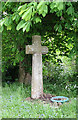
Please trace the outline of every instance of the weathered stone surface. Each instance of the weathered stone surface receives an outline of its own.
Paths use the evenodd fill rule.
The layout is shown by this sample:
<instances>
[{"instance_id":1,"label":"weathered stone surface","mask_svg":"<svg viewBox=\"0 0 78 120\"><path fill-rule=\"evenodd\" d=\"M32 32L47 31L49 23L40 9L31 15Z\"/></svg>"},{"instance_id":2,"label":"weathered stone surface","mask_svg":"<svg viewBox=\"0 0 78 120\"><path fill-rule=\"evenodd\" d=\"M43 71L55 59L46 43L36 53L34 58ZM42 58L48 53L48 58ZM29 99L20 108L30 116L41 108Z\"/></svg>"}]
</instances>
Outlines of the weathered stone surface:
<instances>
[{"instance_id":1,"label":"weathered stone surface","mask_svg":"<svg viewBox=\"0 0 78 120\"><path fill-rule=\"evenodd\" d=\"M31 90L31 96L33 99L37 99L41 97L42 95L43 97L43 84L42 69L42 54L46 54L48 52L48 48L45 46L41 46L41 36L35 35L33 36L32 37L32 45L27 45L26 48L26 54L33 54L32 57L32 75Z\"/></svg>"},{"instance_id":2,"label":"weathered stone surface","mask_svg":"<svg viewBox=\"0 0 78 120\"><path fill-rule=\"evenodd\" d=\"M36 98L36 99L43 95L43 86L42 73L42 54L33 54L32 59L32 83L31 96L32 98Z\"/></svg>"},{"instance_id":3,"label":"weathered stone surface","mask_svg":"<svg viewBox=\"0 0 78 120\"><path fill-rule=\"evenodd\" d=\"M41 36L35 35L36 36L32 36L32 45L27 45L26 48L26 54L32 54L39 53L46 54L48 52L48 48L45 46L41 46Z\"/></svg>"}]
</instances>

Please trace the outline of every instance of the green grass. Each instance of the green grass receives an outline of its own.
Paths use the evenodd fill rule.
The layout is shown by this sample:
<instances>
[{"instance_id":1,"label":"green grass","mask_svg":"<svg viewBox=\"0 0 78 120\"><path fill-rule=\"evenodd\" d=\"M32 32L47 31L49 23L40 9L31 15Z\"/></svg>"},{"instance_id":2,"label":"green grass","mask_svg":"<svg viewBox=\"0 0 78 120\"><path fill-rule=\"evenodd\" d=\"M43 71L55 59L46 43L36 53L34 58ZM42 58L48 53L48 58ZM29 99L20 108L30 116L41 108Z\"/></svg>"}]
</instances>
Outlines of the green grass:
<instances>
[{"instance_id":1,"label":"green grass","mask_svg":"<svg viewBox=\"0 0 78 120\"><path fill-rule=\"evenodd\" d=\"M58 108L51 107L49 106L51 105L47 104L38 103L38 101L33 102L23 101L25 98L30 96L30 92L31 90L30 86L26 86L22 84L23 85L16 83L15 83L8 85L9 84L5 84L5 85L2 89L2 91L3 93L1 102L2 106L2 114L0 115L0 119L1 117L4 118L76 118L76 99L72 98L70 98L70 102L66 103L65 103L61 106ZM48 93L50 92L49 90Z\"/></svg>"}]
</instances>

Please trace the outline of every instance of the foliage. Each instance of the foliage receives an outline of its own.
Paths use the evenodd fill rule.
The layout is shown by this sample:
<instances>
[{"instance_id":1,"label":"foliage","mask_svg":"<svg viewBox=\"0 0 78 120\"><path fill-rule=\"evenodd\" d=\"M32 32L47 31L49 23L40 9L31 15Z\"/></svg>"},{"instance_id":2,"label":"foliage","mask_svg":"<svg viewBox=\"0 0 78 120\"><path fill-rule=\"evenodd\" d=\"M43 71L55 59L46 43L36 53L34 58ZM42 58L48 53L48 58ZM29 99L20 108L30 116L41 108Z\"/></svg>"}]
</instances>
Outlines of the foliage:
<instances>
[{"instance_id":1,"label":"foliage","mask_svg":"<svg viewBox=\"0 0 78 120\"><path fill-rule=\"evenodd\" d=\"M61 107L57 108L52 107L51 105L51 108L49 104L43 104L39 102L41 101L36 100L33 102L24 101L25 98L30 96L30 86L25 86L22 84L14 83L12 84L5 84L3 88L3 98L1 102L2 106L2 118L19 118L17 117L22 118L76 118L76 99L72 98L69 99L71 100L67 103L64 103ZM48 92L50 92L49 90Z\"/></svg>"},{"instance_id":2,"label":"foliage","mask_svg":"<svg viewBox=\"0 0 78 120\"><path fill-rule=\"evenodd\" d=\"M60 56L61 62L60 61L56 63L58 64L53 64L52 61L44 62L43 66L43 70L44 78L45 80L47 75L47 77L52 77L51 80L52 78L56 80L59 79L65 79L66 80L70 75L72 78L73 75L76 71L76 63L75 59L73 59L71 60L70 58L63 56L61 58Z\"/></svg>"},{"instance_id":3,"label":"foliage","mask_svg":"<svg viewBox=\"0 0 78 120\"><path fill-rule=\"evenodd\" d=\"M18 3L12 3L6 2L6 4L2 3L3 5L3 10L2 8L3 14L4 20L3 18L0 22L0 24L3 28L4 25L7 26L7 29L10 30L12 29L12 25L14 21L15 22L17 23L17 28L15 29L20 30L22 28L24 33L25 29L27 33L28 32L32 26L33 24L37 24L38 22L42 22L42 18L46 16L47 14L52 13L52 14L54 13L58 16L56 17L63 19L59 21L58 20L56 24L55 25L55 30L60 32L62 29L63 28L64 30L64 27L67 29L73 29L71 30L75 29L77 30L76 26L77 28L78 26L76 25L77 21L77 10L74 10L77 8L74 8L75 6L77 4L70 2L65 3L67 2L54 2L56 1L50 2L45 2L43 1L38 3L37 2L23 3L23 5L19 5L22 3L16 4ZM6 14L3 13L6 12ZM70 17L67 16L71 15L70 16ZM71 24L72 21L72 26ZM65 25L65 26L61 26L64 25ZM74 5L72 4L76 4ZM15 8L14 6L15 4ZM8 9L9 7L9 11ZM13 7L13 11L12 9Z\"/></svg>"},{"instance_id":4,"label":"foliage","mask_svg":"<svg viewBox=\"0 0 78 120\"><path fill-rule=\"evenodd\" d=\"M16 32L18 31L14 32L15 30L15 29L11 31L6 31L6 28L4 32L3 30L2 45L2 49L3 49L2 53L2 57L3 65L2 64L3 71L12 65L14 65L14 66L20 62L18 61L22 61L23 63L24 67L25 65L28 66L26 69L31 69L29 68L29 64L32 63L31 62L31 56L30 55L26 55L25 52L25 44L31 44L31 41L32 37L31 39L32 34L30 33L27 34L23 33L21 32L23 31ZM56 57L59 56L64 55L69 56L69 55L73 57L73 55L77 54L76 53L72 54L71 50L74 49L74 44L75 44L73 39L75 38L66 38L68 37L63 35L65 34L60 33L62 34L59 34L56 36L52 34L54 36L50 38L47 35L42 37L42 45L47 46L49 50L48 54L44 55L43 56L43 61L47 60L46 61L52 60L52 62L57 63L55 62L59 62L59 60L61 59ZM28 64L24 64L26 62L24 61L28 61L31 63L29 63ZM58 56L57 53L57 51L58 52ZM68 41L68 45L67 43Z\"/></svg>"},{"instance_id":5,"label":"foliage","mask_svg":"<svg viewBox=\"0 0 78 120\"><path fill-rule=\"evenodd\" d=\"M31 43L31 35L29 36L28 34L28 36L20 31L21 32L17 32L17 30L15 33L15 29L11 31L8 31L5 29L2 34L2 62L3 60L2 67L2 71L6 71L4 70L8 69L8 67L16 66L16 63L18 66L19 61L22 61L23 62L23 65L27 65L28 66L29 65L30 66L28 62L28 64L24 64L25 63L25 59L27 59L26 62L29 58L30 62L31 65L31 56L25 54L25 44L27 44Z\"/></svg>"},{"instance_id":6,"label":"foliage","mask_svg":"<svg viewBox=\"0 0 78 120\"><path fill-rule=\"evenodd\" d=\"M61 62L61 61L60 57L63 56L67 56L71 58L72 59L76 54L75 48L75 44L74 37L71 37L64 34L66 33L62 32L60 33L56 33L56 36L55 33L52 33L52 35L46 35L42 37L42 45L46 45L48 48L48 53L46 55L46 59L44 56L45 56L44 54L43 59L44 61L44 57L47 62L48 61L52 60L52 62L56 63L57 61L57 63Z\"/></svg>"},{"instance_id":7,"label":"foliage","mask_svg":"<svg viewBox=\"0 0 78 120\"><path fill-rule=\"evenodd\" d=\"M44 55L44 58L49 59L47 60L53 59L53 61L56 61L56 49L61 51L60 55L68 55L70 51L72 50L72 55L74 52L76 47L75 46L76 41L74 40L75 36L75 32L77 31L77 10L75 6L77 6L78 5L72 2L59 2L61 3L57 2L53 1L54 2L38 2L40 3L34 2L27 3L21 2L18 3L14 2L2 2L2 18L0 21L0 25L3 32L3 59L4 63L2 69L3 67L3 72L5 68L6 65L6 69L9 65L9 63L13 65L15 65L20 62L19 61L20 59L23 63L26 56L24 50L25 52L25 44L31 44L31 36L35 34L41 35L43 37L42 40L44 40L43 43L43 45L48 45L49 51L49 55L48 53L46 57ZM68 48L67 43L68 45L70 41L72 45L72 40L74 45L72 48L73 49ZM51 43L48 38L54 38L52 39L51 39ZM69 32L71 33L69 36ZM7 29L7 30L4 29L8 28ZM23 31L23 32L21 31L22 29ZM30 59L30 58L31 57L27 58ZM70 14L70 18L69 16ZM45 38L44 36L45 34ZM72 35L72 39L71 37Z\"/></svg>"},{"instance_id":8,"label":"foliage","mask_svg":"<svg viewBox=\"0 0 78 120\"><path fill-rule=\"evenodd\" d=\"M51 91L57 95L67 95L68 97L72 96L72 93L76 98L76 87L77 89L76 80L77 82L76 75L77 77L76 68L76 62L74 57L72 60L70 58L63 56L61 58L60 56L61 62L57 62L57 64L54 64L52 61L44 62L43 67L43 76L44 84L46 84L45 87L45 91L51 90L49 91ZM73 90L73 94L72 92Z\"/></svg>"},{"instance_id":9,"label":"foliage","mask_svg":"<svg viewBox=\"0 0 78 120\"><path fill-rule=\"evenodd\" d=\"M64 70L63 72L63 76L60 75L60 74L62 71L63 70L59 64L59 69L55 69L58 67L59 61L61 62L62 61L60 57L57 56L65 56L65 55L69 57L69 56L73 58L77 53L76 52L77 45L76 42L77 42L76 38L76 34L78 26L77 21L78 17L77 12L77 4L72 2L58 2L52 1L54 2L38 2L40 3L34 2L27 3L21 2L20 3L14 2L2 2L2 18L0 21L0 25L3 32L2 35L3 35L2 40L2 49L3 47L2 56L2 60L3 62L2 67L3 71L7 70L8 68L9 67L13 65L14 66L18 65L21 60L22 64L23 65L24 65L27 72L31 72L31 56L29 55L25 55L25 45L30 44L31 44L32 35L36 35L37 34L42 36L42 45L44 45L48 46L49 51L48 54L44 55L43 56L43 62L47 61L48 66L43 65L46 69L46 72L44 69L44 76L47 77L49 76L50 78L59 83L63 81L63 83L67 84L67 82L70 80L68 79L70 75L64 73ZM57 64L58 65L54 66L54 76L51 75L51 69L52 64L49 65L51 65L50 68L48 63L50 61ZM59 78L58 74L59 75L61 76ZM50 73L49 74L49 75L46 74ZM23 29L23 33L22 31Z\"/></svg>"},{"instance_id":10,"label":"foliage","mask_svg":"<svg viewBox=\"0 0 78 120\"><path fill-rule=\"evenodd\" d=\"M67 55L68 56L72 56L72 58L77 55L76 51L77 45L76 34L78 27L78 23L77 21L78 17L77 12L78 14L78 4L77 4L73 2L58 2L52 1L54 2L38 2L40 3L34 2L27 3L21 2L2 2L2 18L0 21L0 32L4 31L3 32L2 45L3 49L2 53L3 65L3 70L7 69L10 65L14 65L14 66L18 65L19 61L21 61L22 65L26 65L26 70L29 70L31 65L30 66L31 58L27 56L29 55L25 55L25 44L31 44L31 37L36 34L42 36L42 45L46 45L49 49L49 53L45 56L44 54L43 59L44 66L43 64L44 85L44 92L53 94L58 95L64 95L70 97L76 96L76 83L74 73L75 69L71 68L72 67L68 64L71 64L69 59L67 59L67 64L66 65L64 60L61 56ZM67 104L62 105L62 107L58 109L52 108L48 105L40 104L35 101L35 103L24 101L23 101L25 98L30 96L30 86L26 86L14 83L15 84L10 84L8 80L8 84L4 85L3 83L3 101L1 101L2 105L2 117L5 118L36 118L66 118L71 117L75 118L76 116L76 103L75 105L76 100L71 98L71 102ZM27 58L28 63L29 61L29 64L24 62ZM56 63L56 65L53 64Z\"/></svg>"}]
</instances>

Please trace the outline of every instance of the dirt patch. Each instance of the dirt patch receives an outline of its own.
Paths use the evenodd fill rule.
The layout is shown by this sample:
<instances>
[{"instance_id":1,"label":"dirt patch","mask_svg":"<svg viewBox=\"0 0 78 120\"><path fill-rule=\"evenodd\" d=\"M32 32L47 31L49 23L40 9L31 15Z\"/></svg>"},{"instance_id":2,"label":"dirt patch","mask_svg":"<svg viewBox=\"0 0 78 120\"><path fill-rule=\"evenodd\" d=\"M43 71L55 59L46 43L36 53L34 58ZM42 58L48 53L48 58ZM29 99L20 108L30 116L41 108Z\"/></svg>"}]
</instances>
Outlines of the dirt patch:
<instances>
[{"instance_id":1,"label":"dirt patch","mask_svg":"<svg viewBox=\"0 0 78 120\"><path fill-rule=\"evenodd\" d=\"M54 102L52 102L51 99L52 97L56 97L54 95L43 93L43 97L40 97L40 98L36 100L37 99L33 99L30 97L26 97L28 98L24 99L24 101L28 100L26 101L30 101L34 103L36 101L39 103L47 104L51 104L49 105L51 106L57 107L63 104L59 102L60 103Z\"/></svg>"}]
</instances>

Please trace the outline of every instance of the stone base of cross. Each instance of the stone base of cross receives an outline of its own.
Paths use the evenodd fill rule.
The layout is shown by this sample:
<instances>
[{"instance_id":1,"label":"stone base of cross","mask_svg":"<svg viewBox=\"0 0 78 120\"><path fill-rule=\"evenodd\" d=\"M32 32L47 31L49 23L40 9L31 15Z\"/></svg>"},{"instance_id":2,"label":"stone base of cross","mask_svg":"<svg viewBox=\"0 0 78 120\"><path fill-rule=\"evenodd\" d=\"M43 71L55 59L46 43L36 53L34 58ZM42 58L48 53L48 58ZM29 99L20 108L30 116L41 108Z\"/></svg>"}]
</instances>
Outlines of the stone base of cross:
<instances>
[{"instance_id":1,"label":"stone base of cross","mask_svg":"<svg viewBox=\"0 0 78 120\"><path fill-rule=\"evenodd\" d=\"M26 54L33 54L32 57L32 74L31 89L31 98L36 99L41 98L39 97L43 96L43 84L42 69L42 54L46 54L48 52L48 48L45 46L41 46L41 36L37 35L33 35L35 36L32 36L32 45L27 45L26 48Z\"/></svg>"}]
</instances>

